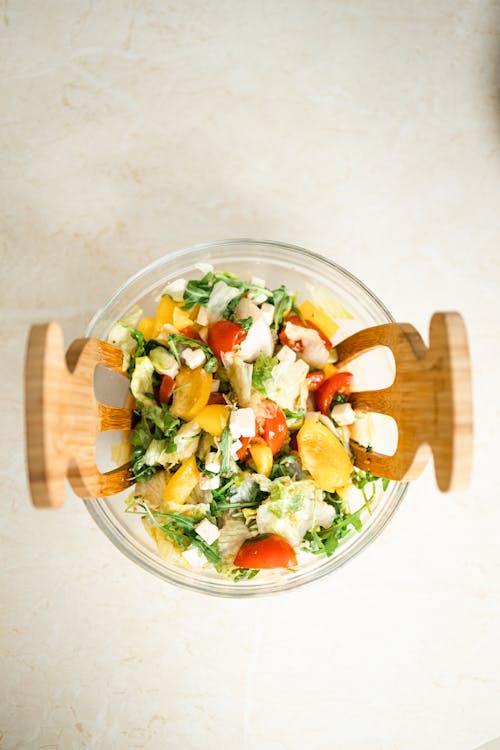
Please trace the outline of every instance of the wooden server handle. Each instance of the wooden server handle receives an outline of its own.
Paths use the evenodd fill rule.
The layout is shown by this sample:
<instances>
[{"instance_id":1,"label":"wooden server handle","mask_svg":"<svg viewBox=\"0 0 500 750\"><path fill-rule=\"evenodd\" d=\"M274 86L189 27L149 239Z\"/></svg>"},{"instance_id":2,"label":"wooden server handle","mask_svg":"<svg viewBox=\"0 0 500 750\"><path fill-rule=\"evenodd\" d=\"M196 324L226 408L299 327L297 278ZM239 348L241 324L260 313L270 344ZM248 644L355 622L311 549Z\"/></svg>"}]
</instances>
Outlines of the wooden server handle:
<instances>
[{"instance_id":1,"label":"wooden server handle","mask_svg":"<svg viewBox=\"0 0 500 750\"><path fill-rule=\"evenodd\" d=\"M28 472L33 504L38 507L57 507L63 504L65 478L68 478L77 495L88 498L114 494L130 485L128 465L106 473L99 472L95 464L95 441L98 431L131 429L131 413L129 409L111 407L97 402L94 395L94 373L96 365L100 364L122 374L122 352L114 346L95 339L79 339L73 342L65 357L62 330L57 322L33 326L30 331L27 348L25 379L25 404Z\"/></svg>"},{"instance_id":2,"label":"wooden server handle","mask_svg":"<svg viewBox=\"0 0 500 750\"><path fill-rule=\"evenodd\" d=\"M432 452L437 483L440 490L445 491L465 489L470 481L473 453L473 422L471 372L466 328L462 316L456 312L436 312L431 318L428 348L413 325L402 323L386 324L359 331L337 345L339 366L346 367L351 360L363 353L381 345L389 347L394 355L396 372L393 384L385 389L352 393L351 401L354 408L391 415L398 425L398 447L392 457L369 451L352 442L356 465L378 476L396 480L412 480L418 478L427 464Z\"/></svg>"}]
</instances>

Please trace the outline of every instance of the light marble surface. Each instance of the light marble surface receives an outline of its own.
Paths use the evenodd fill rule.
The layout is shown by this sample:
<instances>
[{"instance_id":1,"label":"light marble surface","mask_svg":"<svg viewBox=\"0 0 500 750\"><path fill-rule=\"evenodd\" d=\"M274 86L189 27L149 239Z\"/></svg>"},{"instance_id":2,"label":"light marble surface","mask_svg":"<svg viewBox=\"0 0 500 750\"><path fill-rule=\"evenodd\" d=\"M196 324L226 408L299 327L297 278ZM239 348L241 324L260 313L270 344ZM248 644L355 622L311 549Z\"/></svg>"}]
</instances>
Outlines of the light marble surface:
<instances>
[{"instance_id":1,"label":"light marble surface","mask_svg":"<svg viewBox=\"0 0 500 750\"><path fill-rule=\"evenodd\" d=\"M498 461L498 341L500 158L500 108L495 77L500 59L500 4L486 0L234 1L205 2L4 0L0 14L1 262L2 409L1 638L0 747L10 750L102 748L288 750L303 748L357 750L467 750L500 735L500 509L496 477ZM21 373L25 335L30 322L61 319L68 340L81 333L94 311L132 272L167 251L196 242L233 236L281 239L319 251L355 272L384 300L395 315L425 329L433 309L460 309L468 321L474 365L477 429L475 472L471 489L462 495L438 495L430 471L414 486L387 531L363 555L329 579L286 596L250 601L224 601L176 590L143 573L114 549L75 498L58 512L35 512L29 505L24 474Z\"/></svg>"}]
</instances>

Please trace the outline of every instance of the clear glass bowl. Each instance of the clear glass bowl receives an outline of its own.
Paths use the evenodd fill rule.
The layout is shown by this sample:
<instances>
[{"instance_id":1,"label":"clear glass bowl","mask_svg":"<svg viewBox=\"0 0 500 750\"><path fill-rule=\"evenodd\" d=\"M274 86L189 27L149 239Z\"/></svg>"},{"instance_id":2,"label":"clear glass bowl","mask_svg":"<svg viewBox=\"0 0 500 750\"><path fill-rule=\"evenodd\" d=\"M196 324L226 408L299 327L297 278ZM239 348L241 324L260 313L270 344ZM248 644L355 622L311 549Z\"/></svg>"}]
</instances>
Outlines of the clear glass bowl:
<instances>
[{"instance_id":1,"label":"clear glass bowl","mask_svg":"<svg viewBox=\"0 0 500 750\"><path fill-rule=\"evenodd\" d=\"M106 340L111 326L137 304L148 316L153 314L160 294L166 283L178 277L199 278L200 273L195 264L210 263L218 270L230 271L244 278L254 275L265 279L268 286L275 288L282 284L299 293L301 299L308 297L312 288L340 302L354 317L343 322L340 331L342 338L364 327L393 321L391 314L372 292L350 273L329 260L299 247L278 243L240 239L202 244L166 255L143 269L125 283L94 317L85 335ZM158 555L154 542L145 532L139 517L124 513L124 500L128 492L111 497L86 500L85 504L93 519L119 550L144 569L173 584L209 594L230 597L245 597L279 592L292 589L331 573L356 555L378 536L394 514L406 491L408 484L392 482L371 516L365 517L361 533L353 531L344 538L332 558L316 559L314 563L295 572L283 571L246 581L235 582L210 573L192 571L168 564ZM96 445L96 461L101 470L109 468L109 438ZM124 403L125 393L124 389L114 401ZM107 391L112 387L110 379Z\"/></svg>"}]
</instances>

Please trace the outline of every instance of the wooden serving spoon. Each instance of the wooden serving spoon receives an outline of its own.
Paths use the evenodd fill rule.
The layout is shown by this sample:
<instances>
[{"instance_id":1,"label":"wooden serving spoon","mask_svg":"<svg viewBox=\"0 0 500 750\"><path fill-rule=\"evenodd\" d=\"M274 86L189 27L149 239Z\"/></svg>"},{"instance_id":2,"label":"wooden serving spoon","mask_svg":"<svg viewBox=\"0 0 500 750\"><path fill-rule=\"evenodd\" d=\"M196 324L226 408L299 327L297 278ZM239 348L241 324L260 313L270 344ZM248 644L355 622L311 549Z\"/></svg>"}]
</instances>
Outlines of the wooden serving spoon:
<instances>
[{"instance_id":1,"label":"wooden serving spoon","mask_svg":"<svg viewBox=\"0 0 500 750\"><path fill-rule=\"evenodd\" d=\"M472 403L470 366L466 331L462 317L456 312L438 312L433 315L430 326L430 344L428 349L414 327L405 323L383 324L359 331L337 345L338 367L343 368L356 357L378 346L388 346L394 355L396 374L392 386L379 390L354 392L350 399L354 408L390 415L396 420L398 428L398 447L392 457L370 451L351 441L356 466L379 476L400 481L416 479L423 471L432 453L438 487L443 491L462 489L468 485L472 463ZM131 430L132 408L116 408L99 403L94 396L94 371L98 364L129 377L122 370L122 351L110 344L96 339L79 339L73 342L65 356L62 331L57 322L31 327L27 350L25 382L25 401L28 471L33 504L38 507L57 507L63 504L65 477L69 480L76 494L84 498L109 496L129 487L132 482L128 463L104 474L95 466L95 442L97 433L108 430Z\"/></svg>"}]
</instances>

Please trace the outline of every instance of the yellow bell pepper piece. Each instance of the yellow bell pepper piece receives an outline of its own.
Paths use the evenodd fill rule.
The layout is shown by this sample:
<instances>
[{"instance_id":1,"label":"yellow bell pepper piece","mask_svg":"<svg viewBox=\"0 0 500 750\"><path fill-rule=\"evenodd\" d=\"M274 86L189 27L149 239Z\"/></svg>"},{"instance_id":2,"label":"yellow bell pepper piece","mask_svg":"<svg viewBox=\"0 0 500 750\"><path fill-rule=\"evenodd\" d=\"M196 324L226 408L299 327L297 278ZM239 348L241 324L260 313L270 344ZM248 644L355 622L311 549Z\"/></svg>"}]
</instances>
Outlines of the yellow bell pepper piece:
<instances>
[{"instance_id":1,"label":"yellow bell pepper piece","mask_svg":"<svg viewBox=\"0 0 500 750\"><path fill-rule=\"evenodd\" d=\"M143 333L145 339L149 340L152 336L155 329L155 319L146 317L139 322L138 326L138 330Z\"/></svg>"},{"instance_id":2,"label":"yellow bell pepper piece","mask_svg":"<svg viewBox=\"0 0 500 750\"><path fill-rule=\"evenodd\" d=\"M193 325L193 321L189 314L188 314L183 310L179 307L175 306L173 310L173 325L180 331L185 328Z\"/></svg>"},{"instance_id":3,"label":"yellow bell pepper piece","mask_svg":"<svg viewBox=\"0 0 500 750\"><path fill-rule=\"evenodd\" d=\"M326 363L323 368L323 372L325 376L325 379L327 379L337 372L337 368L331 363Z\"/></svg>"},{"instance_id":4,"label":"yellow bell pepper piece","mask_svg":"<svg viewBox=\"0 0 500 750\"><path fill-rule=\"evenodd\" d=\"M208 373L201 367L192 370L187 367L181 367L176 379L176 386L174 391L172 407L170 411L173 416L188 421L194 419L202 409L206 406L210 396L212 380L212 374Z\"/></svg>"},{"instance_id":5,"label":"yellow bell pepper piece","mask_svg":"<svg viewBox=\"0 0 500 750\"><path fill-rule=\"evenodd\" d=\"M216 437L220 437L228 421L230 413L230 407L220 404L212 404L203 407L196 415L196 420L201 429Z\"/></svg>"},{"instance_id":6,"label":"yellow bell pepper piece","mask_svg":"<svg viewBox=\"0 0 500 750\"><path fill-rule=\"evenodd\" d=\"M166 485L163 495L163 500L165 503L170 502L181 504L185 503L191 493L197 485L199 481L200 475L196 462L195 456L193 455L182 463L180 467L170 478Z\"/></svg>"},{"instance_id":7,"label":"yellow bell pepper piece","mask_svg":"<svg viewBox=\"0 0 500 750\"><path fill-rule=\"evenodd\" d=\"M249 450L256 467L258 473L266 476L270 475L273 463L273 455L271 450L267 444L263 443L254 443L249 446Z\"/></svg>"},{"instance_id":8,"label":"yellow bell pepper piece","mask_svg":"<svg viewBox=\"0 0 500 750\"><path fill-rule=\"evenodd\" d=\"M155 323L153 331L153 337L156 337L161 331L164 324L173 324L173 313L177 303L167 295L163 295L160 300L155 317Z\"/></svg>"},{"instance_id":9,"label":"yellow bell pepper piece","mask_svg":"<svg viewBox=\"0 0 500 750\"><path fill-rule=\"evenodd\" d=\"M310 472L317 486L322 490L332 492L348 483L352 469L352 465L349 455L337 437L322 423L310 420L305 422L297 435L297 441L299 454L303 467Z\"/></svg>"},{"instance_id":10,"label":"yellow bell pepper piece","mask_svg":"<svg viewBox=\"0 0 500 750\"><path fill-rule=\"evenodd\" d=\"M306 321L309 321L313 323L331 340L339 327L337 323L330 318L322 309L308 300L306 300L299 305L299 309Z\"/></svg>"}]
</instances>

